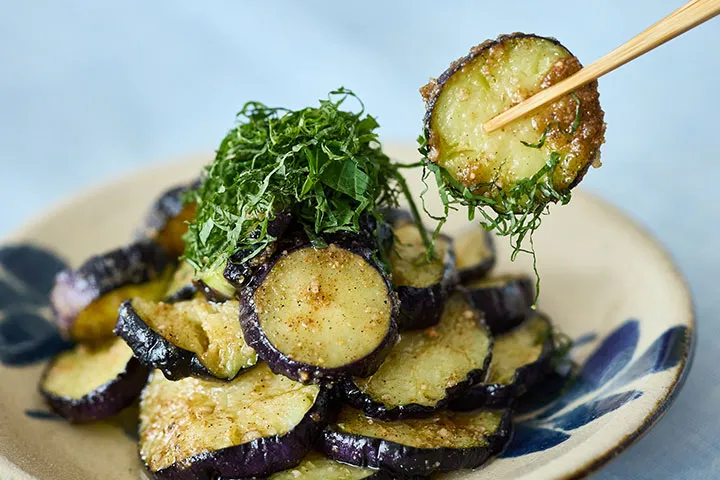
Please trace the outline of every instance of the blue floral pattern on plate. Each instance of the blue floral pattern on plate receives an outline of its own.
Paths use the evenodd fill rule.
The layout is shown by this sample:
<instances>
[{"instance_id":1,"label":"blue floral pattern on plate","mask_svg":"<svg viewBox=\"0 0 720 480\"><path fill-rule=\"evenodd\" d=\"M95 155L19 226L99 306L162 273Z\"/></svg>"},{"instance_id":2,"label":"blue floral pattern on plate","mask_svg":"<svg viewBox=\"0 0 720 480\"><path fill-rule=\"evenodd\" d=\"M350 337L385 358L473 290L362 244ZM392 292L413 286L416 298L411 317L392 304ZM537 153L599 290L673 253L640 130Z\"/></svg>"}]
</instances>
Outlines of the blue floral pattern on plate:
<instances>
[{"instance_id":1,"label":"blue floral pattern on plate","mask_svg":"<svg viewBox=\"0 0 720 480\"><path fill-rule=\"evenodd\" d=\"M534 403L521 402L519 406L519 416L512 441L501 456L516 457L550 449L568 440L573 431L641 397L644 391L634 388L628 388L634 381L649 375L669 369L680 363L689 332L686 326L678 326L668 329L639 356L634 358L639 337L639 322L631 318L605 337L580 368L579 374L568 385L561 375L553 374L543 386L550 393L533 395ZM575 341L576 346L589 342Z\"/></svg>"},{"instance_id":2,"label":"blue floral pattern on plate","mask_svg":"<svg viewBox=\"0 0 720 480\"><path fill-rule=\"evenodd\" d=\"M681 361L689 332L686 326L678 326L668 329L639 356L635 355L640 334L639 323L636 319L629 319L604 338L580 368L579 374L568 383L568 378L554 372L542 385L542 389L520 402L514 436L502 457L517 457L550 449L568 440L573 431L641 397L644 391L629 387L636 380L674 367ZM47 250L24 244L0 248L0 363L6 366L17 367L45 360L70 344L63 340L49 318L48 296L56 274L66 266L64 262ZM596 342L597 336L591 332L575 339L575 348ZM30 417L38 419L53 419L58 417L48 412L31 410L25 413Z\"/></svg>"}]
</instances>

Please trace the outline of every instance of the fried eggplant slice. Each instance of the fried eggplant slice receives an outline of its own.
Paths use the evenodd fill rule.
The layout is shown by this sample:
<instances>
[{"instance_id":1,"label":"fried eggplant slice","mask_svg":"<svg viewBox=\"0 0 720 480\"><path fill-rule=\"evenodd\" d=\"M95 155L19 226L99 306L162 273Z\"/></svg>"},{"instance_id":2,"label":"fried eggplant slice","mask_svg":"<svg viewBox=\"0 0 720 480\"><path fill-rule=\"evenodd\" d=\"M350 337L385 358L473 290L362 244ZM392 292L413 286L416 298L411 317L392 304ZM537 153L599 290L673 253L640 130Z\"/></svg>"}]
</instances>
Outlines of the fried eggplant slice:
<instances>
[{"instance_id":1,"label":"fried eggplant slice","mask_svg":"<svg viewBox=\"0 0 720 480\"><path fill-rule=\"evenodd\" d=\"M580 70L581 62L555 39L518 33L485 42L471 49L468 55L456 61L438 78L421 89L426 104L425 131L429 160L442 168L463 188L467 188L474 194L495 200L492 206L501 213L510 210L519 213L535 204L544 204L558 199L548 193L550 187L557 192L566 192L579 183L592 163L599 167L599 149L604 140L605 127L596 81L589 83L553 103L494 132L488 133L483 128L484 123L500 113ZM509 193L514 186L526 179L531 179L550 162L554 164L553 170L535 181L546 186L535 190L535 198L521 198Z\"/></svg>"},{"instance_id":2,"label":"fried eggplant slice","mask_svg":"<svg viewBox=\"0 0 720 480\"><path fill-rule=\"evenodd\" d=\"M455 255L452 239L441 234L434 242L436 257L432 259L427 259L427 252L418 228L414 223L405 222L396 226L393 230L395 240L389 256L391 267L393 285L400 301L400 310L398 324L400 330L407 330L427 328L437 324L440 319L445 301L457 283Z\"/></svg>"},{"instance_id":3,"label":"fried eggplant slice","mask_svg":"<svg viewBox=\"0 0 720 480\"><path fill-rule=\"evenodd\" d=\"M535 290L533 280L525 275L503 275L470 282L464 288L468 293L470 301L475 308L483 312L485 321L494 335L499 335L518 326L526 317L535 299Z\"/></svg>"},{"instance_id":4,"label":"fried eggplant slice","mask_svg":"<svg viewBox=\"0 0 720 480\"><path fill-rule=\"evenodd\" d=\"M480 410L462 413L438 410L431 418L387 422L371 419L358 410L345 406L341 411L336 423L326 428L322 437L322 450L329 458L356 466L386 469L400 475L429 475L435 472L445 472L462 469L479 467L493 455L501 451L509 440L511 432L510 411Z\"/></svg>"},{"instance_id":5,"label":"fried eggplant slice","mask_svg":"<svg viewBox=\"0 0 720 480\"><path fill-rule=\"evenodd\" d=\"M273 374L266 364L260 364L231 382L220 382L189 377L175 382L169 381L157 370L142 393L140 405L140 456L151 476L157 479L213 480L219 478L263 477L296 466L304 458L327 422L330 391L318 385L302 385L283 376Z\"/></svg>"},{"instance_id":6,"label":"fried eggplant slice","mask_svg":"<svg viewBox=\"0 0 720 480\"><path fill-rule=\"evenodd\" d=\"M132 297L139 297L157 300L163 297L172 274L172 260L162 248L151 242L143 241L99 255L90 258L76 270L65 270L56 275L55 284L50 294L50 301L55 321L63 335L73 340L86 342L112 337L119 305L126 299Z\"/></svg>"},{"instance_id":7,"label":"fried eggplant slice","mask_svg":"<svg viewBox=\"0 0 720 480\"><path fill-rule=\"evenodd\" d=\"M450 405L453 410L464 411L480 408L502 408L509 405L513 400L522 395L546 376L550 369L550 364L553 348L552 326L549 319L539 312L533 312L523 323L509 332L495 338L493 354L486 381L472 388Z\"/></svg>"},{"instance_id":8,"label":"fried eggplant slice","mask_svg":"<svg viewBox=\"0 0 720 480\"><path fill-rule=\"evenodd\" d=\"M447 301L440 321L436 326L423 331L405 332L376 373L366 378L353 377L344 379L340 384L347 403L362 410L368 416L388 421L409 418L420 418L429 416L472 387L484 380L492 355L492 338L479 313L471 307L467 297L461 292L457 292Z\"/></svg>"},{"instance_id":9,"label":"fried eggplant slice","mask_svg":"<svg viewBox=\"0 0 720 480\"><path fill-rule=\"evenodd\" d=\"M245 343L239 321L239 304L236 300L219 303L208 302L203 296L189 300L173 303L157 302L136 298L123 302L120 308L115 333L126 341L140 361L146 366L160 369L169 380L176 380L189 376L208 377L229 380L257 363L257 356L254 350Z\"/></svg>"},{"instance_id":10,"label":"fried eggplant slice","mask_svg":"<svg viewBox=\"0 0 720 480\"><path fill-rule=\"evenodd\" d=\"M362 239L356 241L350 236L339 236L325 248L314 248L309 243L289 251L284 249L258 271L244 293L240 295L241 311L240 319L246 341L273 370L302 383L336 379L346 375L367 376L375 372L397 340L397 300L389 281L375 262L373 253Z\"/></svg>"},{"instance_id":11,"label":"fried eggplant slice","mask_svg":"<svg viewBox=\"0 0 720 480\"><path fill-rule=\"evenodd\" d=\"M134 358L131 349L120 339L114 338L92 345L78 344L71 350L61 352L48 365L40 381L39 390L52 409L58 414L75 423L85 423L101 420L114 415L134 402L139 396L148 378L149 370Z\"/></svg>"},{"instance_id":12,"label":"fried eggplant slice","mask_svg":"<svg viewBox=\"0 0 720 480\"><path fill-rule=\"evenodd\" d=\"M454 240L459 281L463 284L484 278L490 272L494 266L496 261L496 253L493 236L491 233L482 228L473 228L458 235Z\"/></svg>"},{"instance_id":13,"label":"fried eggplant slice","mask_svg":"<svg viewBox=\"0 0 720 480\"><path fill-rule=\"evenodd\" d=\"M150 239L162 246L172 255L176 258L183 254L185 247L183 236L187 231L187 224L195 218L196 205L193 203L185 204L182 199L187 192L198 187L200 182L197 180L191 183L173 187L162 193L154 202L146 214L140 227L136 233L136 238L143 239Z\"/></svg>"}]
</instances>

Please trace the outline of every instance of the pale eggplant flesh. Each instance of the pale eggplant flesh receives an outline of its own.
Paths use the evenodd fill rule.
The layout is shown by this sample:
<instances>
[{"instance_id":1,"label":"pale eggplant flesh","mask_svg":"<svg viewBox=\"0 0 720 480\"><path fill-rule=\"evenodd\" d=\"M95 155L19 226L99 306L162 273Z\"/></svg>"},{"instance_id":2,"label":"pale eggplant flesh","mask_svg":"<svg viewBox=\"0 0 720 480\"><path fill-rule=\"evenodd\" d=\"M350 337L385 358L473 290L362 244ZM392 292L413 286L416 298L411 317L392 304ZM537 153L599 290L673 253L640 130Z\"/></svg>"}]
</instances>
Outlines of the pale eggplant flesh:
<instances>
[{"instance_id":1,"label":"pale eggplant flesh","mask_svg":"<svg viewBox=\"0 0 720 480\"><path fill-rule=\"evenodd\" d=\"M552 325L548 317L533 310L524 322L514 329L495 338L493 356L485 382L470 389L462 396L453 401L449 408L459 411L466 411L481 408L503 408L510 405L518 398L544 379L550 370L554 346Z\"/></svg>"},{"instance_id":2,"label":"pale eggplant flesh","mask_svg":"<svg viewBox=\"0 0 720 480\"><path fill-rule=\"evenodd\" d=\"M219 382L189 377L175 382L169 381L159 372L154 373L142 394L140 405L140 457L152 478L179 480L214 480L218 478L262 477L298 465L309 451L328 420L331 392L327 388L317 385L302 385L283 376L273 374L266 364L260 364L231 382Z\"/></svg>"},{"instance_id":3,"label":"pale eggplant flesh","mask_svg":"<svg viewBox=\"0 0 720 480\"><path fill-rule=\"evenodd\" d=\"M115 338L92 345L78 344L72 349L60 353L53 358L46 368L39 383L40 392L53 411L74 423L85 423L103 420L116 414L133 403L138 397L148 378L149 370L134 358L131 350L122 340Z\"/></svg>"},{"instance_id":4,"label":"pale eggplant flesh","mask_svg":"<svg viewBox=\"0 0 720 480\"><path fill-rule=\"evenodd\" d=\"M241 306L240 319L246 341L275 372L304 383L335 380L347 375L368 376L376 371L397 340L397 301L388 278L376 264L374 251L368 247L367 239L343 234L329 239L327 248L315 248L308 243L296 245L291 249L279 248L275 256L256 273L253 280L239 297Z\"/></svg>"},{"instance_id":5,"label":"pale eggplant flesh","mask_svg":"<svg viewBox=\"0 0 720 480\"><path fill-rule=\"evenodd\" d=\"M331 459L358 466L384 469L400 475L423 475L479 467L504 448L511 436L511 413L509 409L500 411L482 410L464 412L438 411L431 418L386 422L368 418L360 411L344 406L335 423L327 427L323 433L321 444L323 453Z\"/></svg>"},{"instance_id":6,"label":"pale eggplant flesh","mask_svg":"<svg viewBox=\"0 0 720 480\"><path fill-rule=\"evenodd\" d=\"M403 419L428 417L438 410L445 407L454 399L460 397L468 390L483 381L491 361L493 343L491 334L483 322L481 313L473 309L466 296L461 292L456 292L446 303L440 322L434 327L421 331L405 332L376 373L367 378L349 377L340 382L345 401L352 406L363 410L367 416L388 421Z\"/></svg>"}]
</instances>

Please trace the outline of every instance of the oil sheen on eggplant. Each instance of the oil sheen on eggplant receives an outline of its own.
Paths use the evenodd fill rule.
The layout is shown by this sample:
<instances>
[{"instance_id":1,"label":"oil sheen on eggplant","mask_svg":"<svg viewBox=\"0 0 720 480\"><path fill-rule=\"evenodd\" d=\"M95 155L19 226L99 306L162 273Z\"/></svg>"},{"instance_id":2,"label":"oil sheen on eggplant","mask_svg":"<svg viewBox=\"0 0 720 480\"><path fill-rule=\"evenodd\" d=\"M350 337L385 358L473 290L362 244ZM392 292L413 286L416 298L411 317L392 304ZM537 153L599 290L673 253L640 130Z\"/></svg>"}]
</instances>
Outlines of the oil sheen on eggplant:
<instances>
[{"instance_id":1,"label":"oil sheen on eggplant","mask_svg":"<svg viewBox=\"0 0 720 480\"><path fill-rule=\"evenodd\" d=\"M441 320L436 326L420 331L405 332L376 373L366 378L355 377L344 379L341 384L345 399L351 405L362 410L370 417L386 420L427 417L484 379L492 357L492 338L479 313L471 307L466 296L459 292L452 295L445 305Z\"/></svg>"},{"instance_id":2,"label":"oil sheen on eggplant","mask_svg":"<svg viewBox=\"0 0 720 480\"><path fill-rule=\"evenodd\" d=\"M472 388L452 403L450 408L460 411L464 411L479 408L501 408L510 404L513 400L527 392L531 387L541 381L549 371L553 347L552 327L549 318L538 312L533 312L524 322L514 329L495 338L493 356L485 382Z\"/></svg>"},{"instance_id":3,"label":"oil sheen on eggplant","mask_svg":"<svg viewBox=\"0 0 720 480\"><path fill-rule=\"evenodd\" d=\"M599 149L604 140L605 124L595 81L535 112L513 122L499 131L488 133L482 128L485 122L514 105L580 70L581 62L555 39L517 33L500 36L497 40L485 42L471 49L468 55L456 61L437 79L421 89L427 108L425 123L429 159L449 172L454 179L477 195L487 194L494 196L498 190L508 190L520 180L530 178L544 167L553 153L560 158L550 182L556 191L567 191L580 181L591 164L599 165Z\"/></svg>"},{"instance_id":4,"label":"oil sheen on eggplant","mask_svg":"<svg viewBox=\"0 0 720 480\"><path fill-rule=\"evenodd\" d=\"M116 333L126 341L143 364L162 370L167 378L174 380L188 376L213 377L226 380L234 378L238 373L256 364L257 356L254 350L245 343L238 318L239 306L237 300L218 303L209 302L204 298L200 297L174 303L157 302L136 298L124 302L120 308Z\"/></svg>"},{"instance_id":5,"label":"oil sheen on eggplant","mask_svg":"<svg viewBox=\"0 0 720 480\"><path fill-rule=\"evenodd\" d=\"M426 328L439 323L445 301L457 282L455 267L455 255L452 239L441 234L435 241L434 246L436 258L429 259L418 228L414 223L402 222L393 227L394 240L393 247L389 256L391 267L393 285L400 301L400 308L398 326L400 330L408 330Z\"/></svg>"},{"instance_id":6,"label":"oil sheen on eggplant","mask_svg":"<svg viewBox=\"0 0 720 480\"><path fill-rule=\"evenodd\" d=\"M257 273L252 283L240 297L242 309L240 317L245 339L270 366L275 371L300 382L317 382L322 379L331 380L347 375L367 376L375 372L397 340L397 301L388 280L374 262L373 251L367 247L365 239L341 236L324 248L315 248L307 244L291 250L282 250Z\"/></svg>"},{"instance_id":7,"label":"oil sheen on eggplant","mask_svg":"<svg viewBox=\"0 0 720 480\"><path fill-rule=\"evenodd\" d=\"M143 241L99 255L92 257L75 270L64 270L57 275L54 286L50 294L50 300L55 322L64 335L76 341L93 341L112 337L119 305L126 299L134 296L158 300L163 297L172 274L172 260L162 248L150 242Z\"/></svg>"},{"instance_id":8,"label":"oil sheen on eggplant","mask_svg":"<svg viewBox=\"0 0 720 480\"><path fill-rule=\"evenodd\" d=\"M237 478L268 475L295 466L305 457L327 420L330 392L320 385L302 385L283 376L273 374L266 364L262 363L231 382L220 382L189 377L175 382L170 381L156 371L142 394L140 406L140 456L151 476L156 479L191 480L210 480L218 477Z\"/></svg>"},{"instance_id":9,"label":"oil sheen on eggplant","mask_svg":"<svg viewBox=\"0 0 720 480\"><path fill-rule=\"evenodd\" d=\"M122 340L115 338L93 345L78 344L73 349L58 354L48 365L41 379L39 389L46 401L55 412L74 423L85 423L105 419L119 412L137 399L148 377L149 371L134 358L131 350Z\"/></svg>"},{"instance_id":10,"label":"oil sheen on eggplant","mask_svg":"<svg viewBox=\"0 0 720 480\"><path fill-rule=\"evenodd\" d=\"M438 411L429 418L388 422L368 418L361 411L345 406L341 411L336 422L324 430L321 444L323 452L330 458L353 465L385 469L401 475L429 475L435 472L444 472L468 468L475 468L486 462L490 457L503 449L511 434L510 411L478 410L471 412Z\"/></svg>"}]
</instances>

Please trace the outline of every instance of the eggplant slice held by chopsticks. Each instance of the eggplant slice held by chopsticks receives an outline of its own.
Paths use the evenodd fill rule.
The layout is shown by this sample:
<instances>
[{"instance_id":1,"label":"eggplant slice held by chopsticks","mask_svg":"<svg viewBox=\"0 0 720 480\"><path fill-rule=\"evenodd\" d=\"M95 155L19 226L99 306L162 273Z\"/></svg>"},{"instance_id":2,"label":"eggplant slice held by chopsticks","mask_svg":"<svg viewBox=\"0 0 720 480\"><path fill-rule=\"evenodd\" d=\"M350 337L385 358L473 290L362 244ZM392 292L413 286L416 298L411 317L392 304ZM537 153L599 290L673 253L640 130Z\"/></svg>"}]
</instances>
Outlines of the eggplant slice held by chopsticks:
<instances>
[{"instance_id":1,"label":"eggplant slice held by chopsticks","mask_svg":"<svg viewBox=\"0 0 720 480\"><path fill-rule=\"evenodd\" d=\"M482 321L482 315L473 309L463 293L457 291L446 303L442 318L437 326L421 331L404 332L398 343L390 352L378 371L366 378L348 377L340 383L345 399L350 405L363 410L367 416L384 420L427 417L484 379L492 355L492 339L489 331Z\"/></svg>"},{"instance_id":2,"label":"eggplant slice held by chopsticks","mask_svg":"<svg viewBox=\"0 0 720 480\"><path fill-rule=\"evenodd\" d=\"M189 480L213 480L219 477L234 478L265 476L297 465L306 455L327 421L330 391L320 385L302 385L283 376L273 374L266 364L260 364L231 382L220 382L189 377L175 382L169 381L156 371L142 394L140 406L140 456L151 476L156 479Z\"/></svg>"},{"instance_id":3,"label":"eggplant slice held by chopsticks","mask_svg":"<svg viewBox=\"0 0 720 480\"><path fill-rule=\"evenodd\" d=\"M366 376L374 373L397 340L397 302L389 281L373 261L373 252L363 241L348 237L339 237L326 248L315 248L308 244L280 252L257 273L250 285L240 296L241 310L240 319L246 341L273 370L302 383L336 379L348 375Z\"/></svg>"},{"instance_id":4,"label":"eggplant slice held by chopsticks","mask_svg":"<svg viewBox=\"0 0 720 480\"><path fill-rule=\"evenodd\" d=\"M425 125L429 160L446 170L454 180L477 195L488 194L491 198L499 199L498 192L507 192L520 181L532 178L556 155L556 166L548 179L548 185L558 192L567 192L581 180L591 164L599 162L599 149L604 140L605 126L595 80L555 102L513 122L499 131L488 133L482 128L483 123L514 105L580 70L581 62L555 39L517 33L502 36L472 48L468 55L456 61L436 80L432 81L421 90L427 106ZM535 193L539 198L514 200L547 202L557 200L539 188ZM491 206L501 213L509 206L502 203L496 203Z\"/></svg>"},{"instance_id":5,"label":"eggplant slice held by chopsticks","mask_svg":"<svg viewBox=\"0 0 720 480\"><path fill-rule=\"evenodd\" d=\"M212 303L202 297L170 304L136 298L122 302L115 332L125 340L142 364L161 370L168 379L175 380L188 376L195 376L228 380L256 364L257 358L256 352L245 343L238 318L239 306L238 301L229 301L222 303Z\"/></svg>"},{"instance_id":6,"label":"eggplant slice held by chopsticks","mask_svg":"<svg viewBox=\"0 0 720 480\"><path fill-rule=\"evenodd\" d=\"M136 296L152 299L159 299L163 297L172 272L173 261L162 248L151 242L143 241L99 255L92 257L77 269L62 271L57 275L54 286L50 294L50 300L55 322L65 336L77 341L93 341L111 337L117 318L118 307L125 299Z\"/></svg>"},{"instance_id":7,"label":"eggplant slice held by chopsticks","mask_svg":"<svg viewBox=\"0 0 720 480\"><path fill-rule=\"evenodd\" d=\"M78 344L73 349L60 353L48 364L41 379L39 390L53 411L75 423L83 423L97 421L110 417L131 404L139 395L148 378L149 370L134 358L131 349L120 339L115 338L93 345Z\"/></svg>"}]
</instances>

